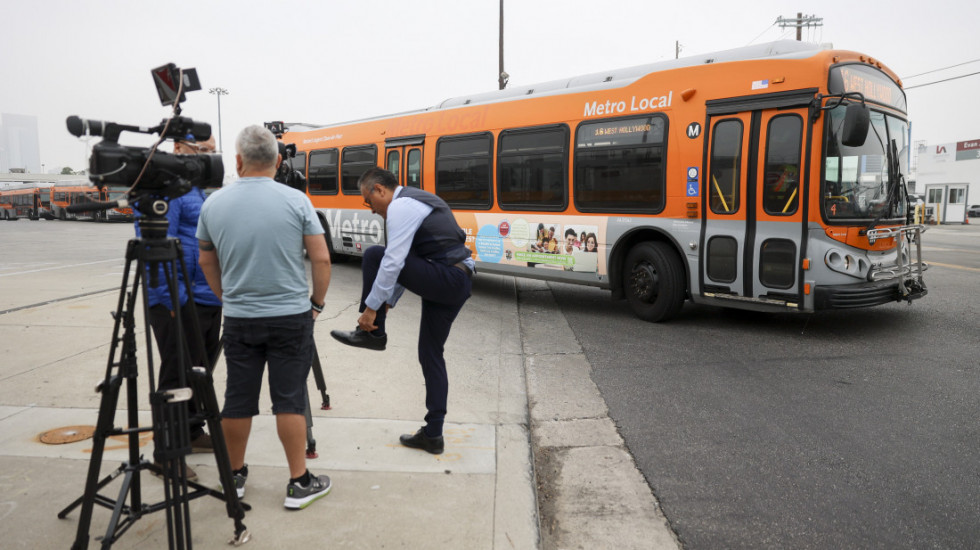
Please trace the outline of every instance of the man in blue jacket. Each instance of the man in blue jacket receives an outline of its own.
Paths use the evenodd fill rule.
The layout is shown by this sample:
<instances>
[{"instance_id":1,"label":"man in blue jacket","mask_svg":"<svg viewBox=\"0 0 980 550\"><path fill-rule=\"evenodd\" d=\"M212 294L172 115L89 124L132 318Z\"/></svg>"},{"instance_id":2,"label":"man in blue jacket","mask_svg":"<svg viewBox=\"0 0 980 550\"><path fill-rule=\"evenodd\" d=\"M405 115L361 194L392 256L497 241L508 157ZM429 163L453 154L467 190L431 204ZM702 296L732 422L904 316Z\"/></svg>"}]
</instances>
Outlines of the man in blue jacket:
<instances>
[{"instance_id":1,"label":"man in blue jacket","mask_svg":"<svg viewBox=\"0 0 980 550\"><path fill-rule=\"evenodd\" d=\"M148 275L146 289L149 308L149 318L160 359L158 381L158 389L171 389L179 386L179 364L177 350L176 314L180 314L190 352L190 366L202 366L206 358L209 365L217 357L220 341L222 303L210 288L199 265L199 251L196 233L200 211L206 197L200 188L194 187L186 194L168 201L167 219L168 223L167 238L179 238L197 314L197 319L204 345L202 350L197 339L191 332L193 325L190 308L184 307L188 300L188 284L182 272L178 271L178 290L180 311L174 313L162 266L158 267L159 283L151 288ZM203 419L190 424L192 452L211 453L213 449L210 435L205 432ZM214 137L204 142L176 142L174 152L178 154L202 154L214 152ZM198 479L196 474L188 465L185 476L190 482ZM189 415L196 415L196 408L192 400L189 404ZM137 210L136 235L141 237Z\"/></svg>"}]
</instances>

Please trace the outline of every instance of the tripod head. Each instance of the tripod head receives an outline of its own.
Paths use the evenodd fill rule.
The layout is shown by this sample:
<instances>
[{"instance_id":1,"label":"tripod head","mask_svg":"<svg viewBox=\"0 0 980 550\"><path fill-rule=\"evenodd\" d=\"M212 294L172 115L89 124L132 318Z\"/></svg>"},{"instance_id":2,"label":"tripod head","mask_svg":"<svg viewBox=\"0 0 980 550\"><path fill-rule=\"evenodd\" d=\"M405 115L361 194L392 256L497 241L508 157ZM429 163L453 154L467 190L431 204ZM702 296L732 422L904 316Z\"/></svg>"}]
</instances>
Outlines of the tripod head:
<instances>
[{"instance_id":1,"label":"tripod head","mask_svg":"<svg viewBox=\"0 0 980 550\"><path fill-rule=\"evenodd\" d=\"M144 240L153 242L166 240L169 226L169 222L166 216L169 209L169 203L161 197L145 196L134 203L134 208L141 214L138 218L138 225L141 235Z\"/></svg>"}]
</instances>

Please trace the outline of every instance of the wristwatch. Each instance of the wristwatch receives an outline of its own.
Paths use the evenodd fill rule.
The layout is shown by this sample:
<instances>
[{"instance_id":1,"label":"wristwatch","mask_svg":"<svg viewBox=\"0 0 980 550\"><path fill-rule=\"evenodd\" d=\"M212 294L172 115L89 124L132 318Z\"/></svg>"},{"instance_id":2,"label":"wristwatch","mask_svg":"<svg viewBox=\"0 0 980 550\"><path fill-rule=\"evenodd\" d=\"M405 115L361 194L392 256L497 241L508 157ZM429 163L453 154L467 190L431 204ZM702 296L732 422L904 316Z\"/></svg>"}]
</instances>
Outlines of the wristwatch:
<instances>
[{"instance_id":1,"label":"wristwatch","mask_svg":"<svg viewBox=\"0 0 980 550\"><path fill-rule=\"evenodd\" d=\"M325 304L318 304L311 296L310 300L313 311L315 311L318 313L322 313Z\"/></svg>"}]
</instances>

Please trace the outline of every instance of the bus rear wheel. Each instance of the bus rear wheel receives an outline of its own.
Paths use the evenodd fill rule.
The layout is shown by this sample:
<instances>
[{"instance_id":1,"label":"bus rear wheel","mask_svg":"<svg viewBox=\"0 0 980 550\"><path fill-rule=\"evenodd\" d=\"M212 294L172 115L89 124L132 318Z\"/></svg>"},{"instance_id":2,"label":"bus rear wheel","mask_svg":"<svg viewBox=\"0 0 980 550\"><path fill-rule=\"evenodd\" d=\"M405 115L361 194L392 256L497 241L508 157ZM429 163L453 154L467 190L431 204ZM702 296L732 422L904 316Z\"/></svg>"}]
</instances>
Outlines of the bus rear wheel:
<instances>
[{"instance_id":1,"label":"bus rear wheel","mask_svg":"<svg viewBox=\"0 0 980 550\"><path fill-rule=\"evenodd\" d=\"M682 307L686 294L684 279L684 270L679 257L670 245L662 242L642 242L633 247L627 255L624 273L623 285L627 299L634 314L646 321L655 322L665 321L675 316Z\"/></svg>"}]
</instances>

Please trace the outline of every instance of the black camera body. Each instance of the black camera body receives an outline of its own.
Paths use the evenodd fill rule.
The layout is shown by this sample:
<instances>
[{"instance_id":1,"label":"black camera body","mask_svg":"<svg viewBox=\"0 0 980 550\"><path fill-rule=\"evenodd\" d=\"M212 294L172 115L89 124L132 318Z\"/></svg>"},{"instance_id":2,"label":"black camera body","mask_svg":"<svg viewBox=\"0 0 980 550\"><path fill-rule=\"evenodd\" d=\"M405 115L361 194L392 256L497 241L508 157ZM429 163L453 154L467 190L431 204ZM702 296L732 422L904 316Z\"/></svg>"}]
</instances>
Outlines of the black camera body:
<instances>
[{"instance_id":1,"label":"black camera body","mask_svg":"<svg viewBox=\"0 0 980 550\"><path fill-rule=\"evenodd\" d=\"M144 127L83 119L71 115L66 122L69 133L78 137L85 135L100 136L104 139L94 146L89 161L89 179L100 188L109 185L133 186L130 191L133 195L174 198L184 195L195 186L203 188L220 187L225 176L221 154L181 155L162 152L155 149L121 145L118 140L123 131L147 134L159 134L161 142L166 139L194 141L210 139L211 125L178 115L185 92L201 89L194 68L183 71L170 64L152 70L161 101L165 105L173 104L175 116L162 120L158 126Z\"/></svg>"},{"instance_id":2,"label":"black camera body","mask_svg":"<svg viewBox=\"0 0 980 550\"><path fill-rule=\"evenodd\" d=\"M265 122L264 126L274 134L278 141L279 153L282 158L281 163L273 179L278 182L298 190L304 193L307 191L307 181L302 172L293 168L292 160L296 155L297 149L295 144L286 144L281 141L282 136L286 131L284 122L281 121Z\"/></svg>"},{"instance_id":3,"label":"black camera body","mask_svg":"<svg viewBox=\"0 0 980 550\"><path fill-rule=\"evenodd\" d=\"M69 117L68 122L69 128L88 125L90 135L103 135L104 139L93 147L89 168L89 179L100 188L109 185L131 185L143 173L135 190L172 198L185 194L194 186L205 188L220 187L223 181L224 169L221 154L180 155L155 150L151 157L149 148L126 146L118 143L118 132L132 128L112 123L102 123ZM188 133L180 134L178 139L207 139L210 135L210 127L205 135ZM104 135L92 130L100 125L106 129Z\"/></svg>"}]
</instances>

